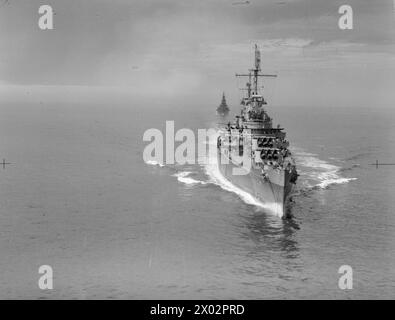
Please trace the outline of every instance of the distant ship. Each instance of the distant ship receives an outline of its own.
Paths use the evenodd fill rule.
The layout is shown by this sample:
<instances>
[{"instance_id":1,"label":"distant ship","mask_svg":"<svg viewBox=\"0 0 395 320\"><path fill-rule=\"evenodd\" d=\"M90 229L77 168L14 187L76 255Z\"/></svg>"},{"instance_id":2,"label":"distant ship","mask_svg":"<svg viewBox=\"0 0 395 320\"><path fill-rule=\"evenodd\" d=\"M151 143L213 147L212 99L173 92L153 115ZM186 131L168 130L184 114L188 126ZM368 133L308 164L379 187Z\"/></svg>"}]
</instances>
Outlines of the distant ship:
<instances>
[{"instance_id":1,"label":"distant ship","mask_svg":"<svg viewBox=\"0 0 395 320\"><path fill-rule=\"evenodd\" d=\"M221 104L218 106L217 110L217 114L222 115L227 115L229 112L229 107L227 105L225 97L225 94L223 93Z\"/></svg>"},{"instance_id":2,"label":"distant ship","mask_svg":"<svg viewBox=\"0 0 395 320\"><path fill-rule=\"evenodd\" d=\"M239 188L249 193L258 200L269 206L280 216L285 218L289 216L288 204L293 187L298 177L295 162L288 147L289 143L285 138L286 134L280 126L273 128L271 119L264 108L267 103L261 93L258 84L259 77L276 77L276 75L260 74L261 54L256 44L255 46L255 66L246 74L236 74L237 77L247 77L246 89L246 96L241 99L241 114L235 117L235 121L220 129L220 133L217 141L218 167L223 176ZM244 170L242 174L236 174L232 169ZM243 164L244 158L249 159L247 165Z\"/></svg>"}]
</instances>

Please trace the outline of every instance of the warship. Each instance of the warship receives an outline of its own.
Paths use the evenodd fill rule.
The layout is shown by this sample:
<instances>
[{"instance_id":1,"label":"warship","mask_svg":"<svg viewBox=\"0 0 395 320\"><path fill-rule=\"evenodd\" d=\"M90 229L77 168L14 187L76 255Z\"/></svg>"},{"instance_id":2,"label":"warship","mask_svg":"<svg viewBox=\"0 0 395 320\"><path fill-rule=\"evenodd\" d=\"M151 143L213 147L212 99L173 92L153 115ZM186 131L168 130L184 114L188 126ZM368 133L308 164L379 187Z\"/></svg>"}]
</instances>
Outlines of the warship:
<instances>
[{"instance_id":1,"label":"warship","mask_svg":"<svg viewBox=\"0 0 395 320\"><path fill-rule=\"evenodd\" d=\"M255 62L253 68L246 74L236 74L236 77L247 77L245 92L241 101L241 113L236 116L234 121L220 127L217 143L218 168L224 177L237 187L247 192L260 202L266 205L280 217L285 218L291 216L288 204L291 199L292 190L298 176L295 162L289 149L289 141L285 140L286 134L279 124L273 128L273 120L268 114L265 107L267 103L263 95L262 88L258 84L258 80L262 77L277 77L274 75L261 73L261 56L258 46L255 44Z\"/></svg>"},{"instance_id":2,"label":"warship","mask_svg":"<svg viewBox=\"0 0 395 320\"><path fill-rule=\"evenodd\" d=\"M225 97L225 93L223 93L222 98L221 104L218 107L216 111L217 111L217 114L223 116L228 114L229 112L229 107L227 105Z\"/></svg>"}]
</instances>

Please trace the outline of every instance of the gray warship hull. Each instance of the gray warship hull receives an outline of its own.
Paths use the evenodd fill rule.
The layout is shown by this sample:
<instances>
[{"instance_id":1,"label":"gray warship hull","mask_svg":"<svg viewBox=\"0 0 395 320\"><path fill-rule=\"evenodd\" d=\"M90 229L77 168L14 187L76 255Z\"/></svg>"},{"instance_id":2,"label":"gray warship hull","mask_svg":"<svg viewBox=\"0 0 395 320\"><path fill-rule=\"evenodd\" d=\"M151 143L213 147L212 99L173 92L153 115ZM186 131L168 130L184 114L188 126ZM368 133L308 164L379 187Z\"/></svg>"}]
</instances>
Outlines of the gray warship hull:
<instances>
[{"instance_id":1,"label":"gray warship hull","mask_svg":"<svg viewBox=\"0 0 395 320\"><path fill-rule=\"evenodd\" d=\"M281 217L285 218L290 216L288 204L290 200L292 189L298 177L295 162L289 149L289 141L285 140L286 134L279 124L274 129L272 119L265 110L267 103L260 91L261 87L258 83L259 77L276 77L276 75L262 73L260 68L261 56L257 45L255 45L255 60L254 67L246 74L236 74L237 77L247 77L246 90L247 95L243 97L240 103L241 107L240 115L236 115L233 123L229 122L226 126L222 125L217 139L218 165L220 173L235 186L248 193L265 206L269 210Z\"/></svg>"},{"instance_id":2,"label":"gray warship hull","mask_svg":"<svg viewBox=\"0 0 395 320\"><path fill-rule=\"evenodd\" d=\"M256 168L252 168L247 171L237 164L228 158L227 161L218 161L218 167L220 172L223 176L225 178L235 186L248 193L265 206L269 210L278 216L284 218L290 217L289 202L290 201L294 183L291 182L292 174L287 170L269 168L266 172L266 176L263 177L260 169ZM233 170L237 168L245 171L245 175L235 175ZM221 154L220 148L218 148L218 159L224 159L225 154Z\"/></svg>"}]
</instances>

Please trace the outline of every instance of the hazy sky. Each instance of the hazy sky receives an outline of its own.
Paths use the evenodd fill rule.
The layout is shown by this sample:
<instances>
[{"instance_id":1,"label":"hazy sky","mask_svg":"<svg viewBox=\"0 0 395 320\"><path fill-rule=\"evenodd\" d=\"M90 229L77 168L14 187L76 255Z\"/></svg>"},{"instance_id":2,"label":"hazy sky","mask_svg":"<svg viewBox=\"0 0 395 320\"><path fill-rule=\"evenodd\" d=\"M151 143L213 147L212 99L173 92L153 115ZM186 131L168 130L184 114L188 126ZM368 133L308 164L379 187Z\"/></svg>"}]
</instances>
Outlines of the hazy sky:
<instances>
[{"instance_id":1,"label":"hazy sky","mask_svg":"<svg viewBox=\"0 0 395 320\"><path fill-rule=\"evenodd\" d=\"M251 66L253 44L258 43L262 48L263 68L268 72L275 72L280 76L267 85L274 103L293 104L310 104L322 102L347 105L362 103L390 104L395 101L395 39L394 35L395 11L393 0L251 0L249 5L236 4L244 0L27 0L0 0L0 84L5 88L12 86L99 86L124 87L131 92L166 96L183 95L216 95L224 89L231 97L236 97L237 89L234 73L244 71ZM54 30L41 31L38 27L38 7L43 4L50 4L55 11ZM340 30L338 26L338 7L343 4L350 4L354 11L354 30Z\"/></svg>"}]
</instances>

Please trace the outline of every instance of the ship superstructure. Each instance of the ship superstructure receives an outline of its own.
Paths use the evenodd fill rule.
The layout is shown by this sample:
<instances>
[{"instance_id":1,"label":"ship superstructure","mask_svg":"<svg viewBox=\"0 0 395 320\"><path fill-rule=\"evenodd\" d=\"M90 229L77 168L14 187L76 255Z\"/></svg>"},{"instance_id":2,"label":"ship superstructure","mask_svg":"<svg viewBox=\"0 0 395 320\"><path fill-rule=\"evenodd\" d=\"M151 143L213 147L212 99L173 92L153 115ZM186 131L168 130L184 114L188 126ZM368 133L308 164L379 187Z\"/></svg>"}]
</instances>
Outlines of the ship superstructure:
<instances>
[{"instance_id":1,"label":"ship superstructure","mask_svg":"<svg viewBox=\"0 0 395 320\"><path fill-rule=\"evenodd\" d=\"M265 110L267 103L262 94L259 82L259 77L276 77L276 75L261 74L261 54L256 44L255 46L255 62L253 68L246 74L236 74L237 77L244 77L248 79L245 90L246 94L241 101L241 114L235 117L235 121L222 128L217 143L219 168L222 175L239 188L246 191L261 202L268 205L281 217L287 217L289 213L287 206L294 185L297 179L296 165L289 149L289 143L286 139L286 134L281 126L273 127L272 119ZM246 159L252 163L243 163ZM234 169L239 169L236 175ZM239 162L242 156L244 161Z\"/></svg>"}]
</instances>

